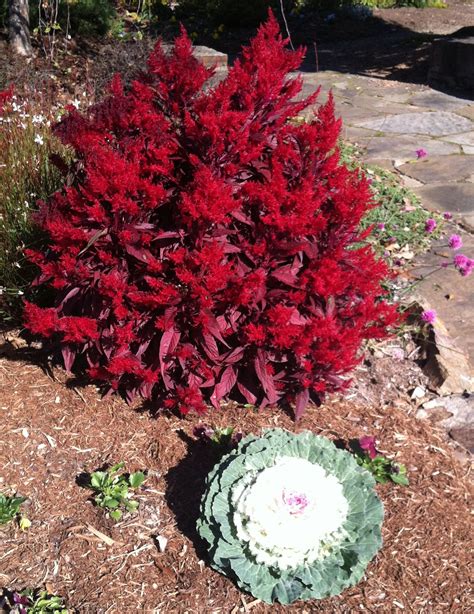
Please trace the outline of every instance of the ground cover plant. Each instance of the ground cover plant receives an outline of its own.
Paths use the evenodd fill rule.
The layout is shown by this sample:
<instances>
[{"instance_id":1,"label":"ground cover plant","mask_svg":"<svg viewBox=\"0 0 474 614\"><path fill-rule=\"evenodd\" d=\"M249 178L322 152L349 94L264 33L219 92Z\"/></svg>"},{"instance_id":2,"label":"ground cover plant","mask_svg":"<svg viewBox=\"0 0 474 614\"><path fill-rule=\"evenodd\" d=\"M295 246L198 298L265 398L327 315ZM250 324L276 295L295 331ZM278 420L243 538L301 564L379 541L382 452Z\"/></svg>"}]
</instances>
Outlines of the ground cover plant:
<instances>
[{"instance_id":1,"label":"ground cover plant","mask_svg":"<svg viewBox=\"0 0 474 614\"><path fill-rule=\"evenodd\" d=\"M294 402L299 416L309 400L348 386L348 372L359 362L361 344L367 339L384 337L397 319L396 308L385 301L381 282L390 275L385 263L377 259L359 229L360 220L374 204L366 177L340 163L337 141L341 123L335 119L332 97L320 107L312 123L297 126L287 121L315 102L317 94L297 103L294 99L302 84L287 75L300 64L304 51L288 51L272 16L218 87L202 89L213 73L194 59L190 42L184 31L168 56L158 44L149 61L148 70L125 91L118 77L113 80L110 97L81 114L74 110L55 130L65 144L73 146L78 162L70 171L68 184L40 207L37 222L49 238L47 251L29 251L29 257L42 271L36 283L55 291L54 305L25 304L25 325L32 332L60 343L66 368L86 368L90 376L131 399L138 393L183 411L204 411L209 400L216 408L228 394L239 394L247 403L264 405L282 400Z\"/></svg>"},{"instance_id":2,"label":"ground cover plant","mask_svg":"<svg viewBox=\"0 0 474 614\"><path fill-rule=\"evenodd\" d=\"M131 499L132 494L130 490L139 488L146 479L145 474L140 471L128 475L119 472L124 468L124 463L120 462L102 471L96 471L91 473L88 485L96 494L94 500L98 506L106 509L113 520L118 521L122 517L123 512L122 508L131 513L136 511L139 506L139 502Z\"/></svg>"},{"instance_id":3,"label":"ground cover plant","mask_svg":"<svg viewBox=\"0 0 474 614\"><path fill-rule=\"evenodd\" d=\"M26 501L25 497L12 496L8 496L3 493L0 493L0 525L6 524L17 517L19 513L21 505Z\"/></svg>"},{"instance_id":4,"label":"ground cover plant","mask_svg":"<svg viewBox=\"0 0 474 614\"><path fill-rule=\"evenodd\" d=\"M260 437L251 435L243 439L236 450L225 456L209 474L201 507L198 529L201 537L208 543L211 566L234 580L240 588L268 603L277 601L285 605L299 599L320 599L341 593L346 588L360 581L368 564L382 545L381 530L383 507L373 489L375 482L370 473L359 467L352 455L338 448L329 440L305 430L297 435L281 429L269 429Z\"/></svg>"},{"instance_id":5,"label":"ground cover plant","mask_svg":"<svg viewBox=\"0 0 474 614\"><path fill-rule=\"evenodd\" d=\"M385 169L372 165L363 163L361 149L356 145L346 142L340 142L342 160L351 168L359 168L365 173L370 184L370 188L378 206L368 211L361 221L361 228L366 229L372 227L374 231L368 239L378 254L382 255L393 263L402 261L404 265L413 259L415 255L428 249L432 241L441 235L443 228L443 218L438 214L426 211L422 206L418 197L401 183L399 176ZM431 229L427 224L429 219L434 219L436 223ZM417 153L415 150L413 155L416 160Z\"/></svg>"},{"instance_id":6,"label":"ground cover plant","mask_svg":"<svg viewBox=\"0 0 474 614\"><path fill-rule=\"evenodd\" d=\"M2 611L12 614L68 614L68 610L65 606L62 598L56 595L49 594L47 590L35 589L27 589L20 591L8 592L0 602L0 606L2 606Z\"/></svg>"}]
</instances>

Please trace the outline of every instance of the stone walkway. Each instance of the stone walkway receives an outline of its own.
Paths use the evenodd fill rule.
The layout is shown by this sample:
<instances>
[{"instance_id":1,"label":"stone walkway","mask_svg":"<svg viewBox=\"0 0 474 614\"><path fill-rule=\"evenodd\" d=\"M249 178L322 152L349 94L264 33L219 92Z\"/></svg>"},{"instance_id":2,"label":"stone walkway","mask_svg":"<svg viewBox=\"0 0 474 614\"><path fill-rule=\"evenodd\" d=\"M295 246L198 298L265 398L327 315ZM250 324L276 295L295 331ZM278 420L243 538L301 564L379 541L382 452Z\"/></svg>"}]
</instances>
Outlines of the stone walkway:
<instances>
[{"instance_id":1,"label":"stone walkway","mask_svg":"<svg viewBox=\"0 0 474 614\"><path fill-rule=\"evenodd\" d=\"M461 234L464 242L462 253L474 258L474 101L447 95L424 86L325 71L317 73L303 73L305 95L310 93L319 85L323 86L321 100L325 100L328 90L332 89L336 102L336 110L343 120L343 137L363 147L365 161L399 173L404 183L420 197L423 206L429 210L452 213L454 220L461 228L454 225L446 231ZM451 268L434 273L421 283L418 290L422 297L438 314L456 345L469 357L470 364L474 366L474 276L463 278ZM432 249L420 259L419 268L414 272L425 273L437 267L451 253L445 248L445 239L433 245ZM417 159L416 152L419 148L426 151L427 157Z\"/></svg>"},{"instance_id":2,"label":"stone walkway","mask_svg":"<svg viewBox=\"0 0 474 614\"><path fill-rule=\"evenodd\" d=\"M400 173L406 185L418 194L426 208L436 211L449 211L460 224L470 231L474 231L474 101L448 95L423 86L331 72L303 73L305 94L313 91L318 84L322 85L324 94L331 88L335 96L337 111L344 121L343 135L349 140L355 141L366 150L365 157L367 161ZM415 151L423 148L428 154L426 158L417 160Z\"/></svg>"}]
</instances>

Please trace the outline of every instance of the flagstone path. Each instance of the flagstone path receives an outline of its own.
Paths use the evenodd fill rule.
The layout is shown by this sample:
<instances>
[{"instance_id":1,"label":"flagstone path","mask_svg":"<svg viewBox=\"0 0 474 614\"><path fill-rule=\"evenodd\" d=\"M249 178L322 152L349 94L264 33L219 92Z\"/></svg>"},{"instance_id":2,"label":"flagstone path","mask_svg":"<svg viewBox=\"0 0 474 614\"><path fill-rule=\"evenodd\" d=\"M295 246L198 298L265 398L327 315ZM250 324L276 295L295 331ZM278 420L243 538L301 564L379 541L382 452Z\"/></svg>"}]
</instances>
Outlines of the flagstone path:
<instances>
[{"instance_id":1,"label":"flagstone path","mask_svg":"<svg viewBox=\"0 0 474 614\"><path fill-rule=\"evenodd\" d=\"M337 114L343 118L343 138L356 143L361 147L366 161L398 173L407 187L414 191L428 210L452 213L461 230L453 226L449 231L462 235L464 246L461 252L474 258L474 100L448 95L424 86L327 71L315 73L301 73L304 81L303 95L311 93L320 84L322 88L321 100L325 100L330 88L335 96ZM438 313L456 344L470 357L470 364L474 366L474 274L464 279L452 269L443 269L429 276L419 287L420 294ZM415 272L425 273L437 268L449 252L440 241L422 258ZM418 159L415 152L420 149L426 150L426 157Z\"/></svg>"}]
</instances>

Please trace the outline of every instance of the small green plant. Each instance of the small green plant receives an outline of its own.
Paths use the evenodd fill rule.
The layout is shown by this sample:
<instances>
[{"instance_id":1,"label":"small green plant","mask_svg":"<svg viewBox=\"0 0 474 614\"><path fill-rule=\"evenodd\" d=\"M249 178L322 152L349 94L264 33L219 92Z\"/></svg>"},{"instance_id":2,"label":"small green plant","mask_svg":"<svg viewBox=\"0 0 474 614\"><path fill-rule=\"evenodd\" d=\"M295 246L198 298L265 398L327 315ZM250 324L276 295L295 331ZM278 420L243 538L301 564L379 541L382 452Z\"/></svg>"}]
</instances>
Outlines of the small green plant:
<instances>
[{"instance_id":1,"label":"small green plant","mask_svg":"<svg viewBox=\"0 0 474 614\"><path fill-rule=\"evenodd\" d=\"M145 474L141 471L129 474L119 472L124 468L124 463L120 462L104 471L96 471L91 474L89 487L97 493L94 499L96 504L100 507L107 509L112 519L118 521L122 516L122 508L131 513L136 511L139 505L138 501L130 500L131 494L129 489L138 489L146 479Z\"/></svg>"},{"instance_id":2,"label":"small green plant","mask_svg":"<svg viewBox=\"0 0 474 614\"><path fill-rule=\"evenodd\" d=\"M195 437L206 443L211 444L216 450L226 451L231 448L236 446L239 443L243 436L241 432L236 432L234 427L225 427L221 428L217 427L213 427L202 424L195 427L193 433Z\"/></svg>"},{"instance_id":3,"label":"small green plant","mask_svg":"<svg viewBox=\"0 0 474 614\"><path fill-rule=\"evenodd\" d=\"M24 497L10 496L0 493L0 525L6 524L12 520L16 518L19 513L20 507L27 499Z\"/></svg>"},{"instance_id":4,"label":"small green plant","mask_svg":"<svg viewBox=\"0 0 474 614\"><path fill-rule=\"evenodd\" d=\"M407 486L409 482L405 465L396 463L380 454L376 447L375 438L370 436L364 436L357 440L351 440L349 445L356 458L357 463L372 474L377 482L384 484L391 481L397 484Z\"/></svg>"},{"instance_id":5,"label":"small green plant","mask_svg":"<svg viewBox=\"0 0 474 614\"><path fill-rule=\"evenodd\" d=\"M27 589L20 592L15 591L7 594L5 598L1 603L3 607L7 606L6 612L13 614L68 614L68 610L64 605L62 598L58 596L49 594L46 590L34 589Z\"/></svg>"}]
</instances>

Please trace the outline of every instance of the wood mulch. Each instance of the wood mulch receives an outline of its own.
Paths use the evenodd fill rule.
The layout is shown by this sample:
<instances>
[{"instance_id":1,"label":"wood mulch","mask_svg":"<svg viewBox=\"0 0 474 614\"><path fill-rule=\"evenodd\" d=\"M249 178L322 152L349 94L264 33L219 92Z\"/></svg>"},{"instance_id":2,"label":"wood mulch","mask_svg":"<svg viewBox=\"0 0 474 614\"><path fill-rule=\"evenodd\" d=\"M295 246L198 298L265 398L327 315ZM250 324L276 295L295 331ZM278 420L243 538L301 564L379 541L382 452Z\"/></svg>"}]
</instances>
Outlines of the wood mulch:
<instances>
[{"instance_id":1,"label":"wood mulch","mask_svg":"<svg viewBox=\"0 0 474 614\"><path fill-rule=\"evenodd\" d=\"M0 491L19 493L29 498L23 509L33 524L24 534L12 523L0 529L0 588L44 587L64 597L71 611L99 613L141 611L196 613L279 612L406 612L427 613L472 611L469 577L473 537L469 516L470 470L456 459L443 434L426 422L413 418L414 408L407 402L404 406L364 404L338 398L308 410L298 426L282 410L270 409L259 412L234 406L209 414L204 420L217 426L232 425L244 433L259 433L262 428L278 426L297 431L305 428L336 440L375 434L382 451L407 465L411 486L377 485L377 490L385 505L384 547L368 568L365 580L335 599L269 607L238 591L230 581L208 567L202 544L196 539L195 524L205 476L216 459L208 446L195 440L191 432L200 419L194 415L184 419L170 414L155 415L126 405L120 398L101 399L94 386L77 387L59 368L49 373L33 362L36 354L19 350L0 357ZM115 523L90 501L90 492L77 484L81 474L123 460L128 471L146 469L149 477L137 496L141 504L137 513ZM163 553L158 546L158 536L169 540Z\"/></svg>"}]
</instances>

